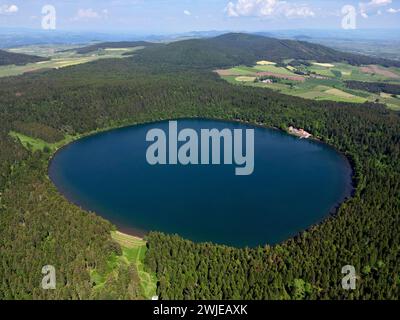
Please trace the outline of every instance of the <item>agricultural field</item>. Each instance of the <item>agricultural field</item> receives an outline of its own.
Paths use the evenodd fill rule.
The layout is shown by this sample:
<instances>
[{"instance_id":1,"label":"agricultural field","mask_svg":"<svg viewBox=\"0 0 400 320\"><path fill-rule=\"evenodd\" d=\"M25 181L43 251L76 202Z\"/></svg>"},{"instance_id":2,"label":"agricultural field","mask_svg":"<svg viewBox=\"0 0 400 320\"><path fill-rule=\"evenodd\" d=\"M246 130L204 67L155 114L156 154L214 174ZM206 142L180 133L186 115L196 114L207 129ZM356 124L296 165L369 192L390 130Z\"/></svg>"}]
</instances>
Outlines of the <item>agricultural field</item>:
<instances>
[{"instance_id":1,"label":"agricultural field","mask_svg":"<svg viewBox=\"0 0 400 320\"><path fill-rule=\"evenodd\" d=\"M310 61L294 64L292 60L287 60L282 63L278 64L267 61L259 61L254 67L244 66L239 66L229 69L216 71L222 78L231 83L234 84L267 88L286 94L314 100L329 100L333 101L354 103L375 102L386 104L388 108L395 110L400 110L400 100L399 96L382 93L378 94L360 90L349 89L344 81L381 82L400 85L400 69L396 68L386 68L382 66L373 65L367 66L355 66L345 63L320 63L316 61Z\"/></svg>"},{"instance_id":2,"label":"agricultural field","mask_svg":"<svg viewBox=\"0 0 400 320\"><path fill-rule=\"evenodd\" d=\"M108 48L85 54L77 54L73 49L74 47L64 45L54 46L46 45L44 46L32 46L9 49L8 51L16 53L21 53L46 57L50 58L50 61L45 61L16 66L17 65L12 65L0 66L0 78L3 77L20 75L25 73L45 71L51 69L57 69L90 62L100 59L115 58L124 58L129 57L126 53L135 51L143 48L144 47L128 48Z\"/></svg>"}]
</instances>

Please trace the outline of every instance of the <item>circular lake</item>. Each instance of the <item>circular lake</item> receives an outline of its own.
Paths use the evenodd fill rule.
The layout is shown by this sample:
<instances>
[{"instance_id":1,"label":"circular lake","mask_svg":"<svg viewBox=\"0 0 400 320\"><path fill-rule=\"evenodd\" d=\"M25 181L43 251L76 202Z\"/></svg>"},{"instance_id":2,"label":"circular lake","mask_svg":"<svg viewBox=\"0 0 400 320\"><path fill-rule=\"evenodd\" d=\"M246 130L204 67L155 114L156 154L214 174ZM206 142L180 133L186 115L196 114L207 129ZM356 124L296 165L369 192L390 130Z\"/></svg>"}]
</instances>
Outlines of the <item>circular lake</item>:
<instances>
[{"instance_id":1,"label":"circular lake","mask_svg":"<svg viewBox=\"0 0 400 320\"><path fill-rule=\"evenodd\" d=\"M200 135L200 129L254 129L254 173L245 177L235 175L236 165L149 165L146 159L146 151L152 143L146 141L146 134L150 129L159 128L168 133L168 121L128 127L86 137L70 144L57 152L49 167L49 175L60 191L71 201L107 219L126 232L141 235L149 231L160 231L168 233L176 233L185 238L199 242L207 241L240 247L275 244L293 236L326 218L333 209L351 193L351 167L346 158L327 145L316 141L302 140L279 131L232 122L194 119L178 120L178 130L189 128L196 130Z\"/></svg>"}]
</instances>

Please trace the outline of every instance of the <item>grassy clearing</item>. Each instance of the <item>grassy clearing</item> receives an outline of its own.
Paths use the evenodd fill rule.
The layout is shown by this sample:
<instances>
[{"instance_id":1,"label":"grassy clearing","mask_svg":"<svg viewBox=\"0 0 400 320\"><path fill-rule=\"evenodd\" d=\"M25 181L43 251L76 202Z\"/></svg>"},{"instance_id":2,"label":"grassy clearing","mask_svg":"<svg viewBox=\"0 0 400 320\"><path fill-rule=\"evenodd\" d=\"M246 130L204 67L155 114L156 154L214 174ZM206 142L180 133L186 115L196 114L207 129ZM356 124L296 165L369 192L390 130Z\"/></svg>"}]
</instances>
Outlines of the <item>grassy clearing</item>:
<instances>
[{"instance_id":1,"label":"grassy clearing","mask_svg":"<svg viewBox=\"0 0 400 320\"><path fill-rule=\"evenodd\" d=\"M393 110L394 111L400 111L400 105L398 104L394 104L388 103L387 105L389 109Z\"/></svg>"},{"instance_id":2,"label":"grassy clearing","mask_svg":"<svg viewBox=\"0 0 400 320\"><path fill-rule=\"evenodd\" d=\"M126 120L126 122L111 122L110 125L103 128L94 130L84 134L65 135L63 139L54 143L50 143L38 138L31 137L15 131L10 131L9 135L20 142L26 149L33 152L38 150L42 151L47 147L53 155L56 151L60 148L74 141L84 137L99 133L108 131L114 129L121 128L127 125L132 125L136 123L131 120Z\"/></svg>"},{"instance_id":3,"label":"grassy clearing","mask_svg":"<svg viewBox=\"0 0 400 320\"><path fill-rule=\"evenodd\" d=\"M144 296L149 299L156 295L157 284L157 280L156 275L148 272L145 268L144 263L145 255L147 251L146 241L142 239L125 234L117 231L111 233L113 238L117 242L121 245L123 252L123 256L120 258L126 263L131 264L135 264L139 275L141 288Z\"/></svg>"},{"instance_id":4,"label":"grassy clearing","mask_svg":"<svg viewBox=\"0 0 400 320\"><path fill-rule=\"evenodd\" d=\"M241 82L254 82L256 79L256 77L244 76L238 76L240 77L236 77L235 80Z\"/></svg>"},{"instance_id":5,"label":"grassy clearing","mask_svg":"<svg viewBox=\"0 0 400 320\"><path fill-rule=\"evenodd\" d=\"M311 66L307 68L309 71L314 72L319 75L326 77L332 77L336 76L332 73L331 69L319 66Z\"/></svg>"},{"instance_id":6,"label":"grassy clearing","mask_svg":"<svg viewBox=\"0 0 400 320\"><path fill-rule=\"evenodd\" d=\"M229 69L229 73L230 71L232 75L241 76L239 75L246 76L251 76L255 75L257 71L250 67L243 66L240 66L236 67Z\"/></svg>"},{"instance_id":7,"label":"grassy clearing","mask_svg":"<svg viewBox=\"0 0 400 320\"><path fill-rule=\"evenodd\" d=\"M389 94L385 93L382 93L378 96L377 94L376 99L380 102L385 104L389 107L388 108L396 111L400 111L400 100L399 96L395 96L395 97Z\"/></svg>"},{"instance_id":8,"label":"grassy clearing","mask_svg":"<svg viewBox=\"0 0 400 320\"><path fill-rule=\"evenodd\" d=\"M264 66L259 65L252 68L257 72L269 72L278 74L294 76L295 74L289 70L285 68L281 67L277 67L273 65L262 65Z\"/></svg>"},{"instance_id":9,"label":"grassy clearing","mask_svg":"<svg viewBox=\"0 0 400 320\"><path fill-rule=\"evenodd\" d=\"M121 245L122 249L122 255L118 256L114 254L109 257L107 263L107 269L104 274L100 274L95 270L91 270L91 279L95 284L95 290L104 287L107 280L110 275L117 272L121 265L129 266L133 264L136 268L140 279L140 287L143 297L150 299L156 295L157 283L157 279L155 274L150 273L145 270L144 261L147 249L146 242L142 239L125 234L114 230L111 235L113 239Z\"/></svg>"},{"instance_id":10,"label":"grassy clearing","mask_svg":"<svg viewBox=\"0 0 400 320\"><path fill-rule=\"evenodd\" d=\"M253 67L241 66L239 66L226 70L227 74L226 76L228 76L228 74L232 76L236 76L253 77L257 76L257 73L264 72L268 72L273 73L279 75L291 76L295 76L297 75L287 68L282 67L278 67L274 65L268 64L264 64L266 65L257 65Z\"/></svg>"},{"instance_id":11,"label":"grassy clearing","mask_svg":"<svg viewBox=\"0 0 400 320\"><path fill-rule=\"evenodd\" d=\"M335 88L331 88L333 89L327 89L329 90L325 91L327 94L337 96L341 98L345 98L350 99L357 97L351 94Z\"/></svg>"},{"instance_id":12,"label":"grassy clearing","mask_svg":"<svg viewBox=\"0 0 400 320\"><path fill-rule=\"evenodd\" d=\"M289 89L287 85L282 83L265 83L267 84L262 83L258 83L260 88L261 87L269 88L271 89L279 92L286 93L286 91L290 91L292 89Z\"/></svg>"},{"instance_id":13,"label":"grassy clearing","mask_svg":"<svg viewBox=\"0 0 400 320\"><path fill-rule=\"evenodd\" d=\"M299 92L298 96L308 99L317 100L328 100L340 102L362 103L367 101L367 99L362 97L357 96L335 88L329 87L322 85L315 87L312 89L304 91L301 93Z\"/></svg>"},{"instance_id":14,"label":"grassy clearing","mask_svg":"<svg viewBox=\"0 0 400 320\"><path fill-rule=\"evenodd\" d=\"M34 138L20 133L19 132L11 131L9 134L16 139L20 141L20 142L24 147L30 151L44 151L46 147L50 152L54 152L61 147L66 144L74 140L74 136L67 136L62 140L55 143L49 143L45 141L38 138Z\"/></svg>"}]
</instances>

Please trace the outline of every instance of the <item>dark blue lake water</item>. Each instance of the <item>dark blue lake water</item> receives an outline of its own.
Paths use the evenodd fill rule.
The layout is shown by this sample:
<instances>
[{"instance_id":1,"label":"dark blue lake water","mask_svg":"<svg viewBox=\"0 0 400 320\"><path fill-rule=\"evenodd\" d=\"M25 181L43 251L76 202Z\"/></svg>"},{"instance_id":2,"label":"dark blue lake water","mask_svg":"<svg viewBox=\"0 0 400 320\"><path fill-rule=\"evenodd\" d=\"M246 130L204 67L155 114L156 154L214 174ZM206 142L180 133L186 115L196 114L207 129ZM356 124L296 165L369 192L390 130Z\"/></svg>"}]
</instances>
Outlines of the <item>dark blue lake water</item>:
<instances>
[{"instance_id":1,"label":"dark blue lake water","mask_svg":"<svg viewBox=\"0 0 400 320\"><path fill-rule=\"evenodd\" d=\"M253 174L248 176L235 176L235 165L162 165L150 166L146 160L146 150L151 143L146 142L146 133L153 128L160 128L168 132L168 121L118 129L80 139L59 151L50 164L49 175L60 191L71 201L111 221L123 231L143 234L149 231L162 231L168 233L176 233L185 238L199 242L208 241L240 247L278 243L291 237L324 219L334 207L348 196L351 190L351 168L347 160L332 148L322 143L300 139L275 130L249 126L237 123L206 120L178 120L178 129L191 128L199 132L203 129L255 129L255 169Z\"/></svg>"}]
</instances>

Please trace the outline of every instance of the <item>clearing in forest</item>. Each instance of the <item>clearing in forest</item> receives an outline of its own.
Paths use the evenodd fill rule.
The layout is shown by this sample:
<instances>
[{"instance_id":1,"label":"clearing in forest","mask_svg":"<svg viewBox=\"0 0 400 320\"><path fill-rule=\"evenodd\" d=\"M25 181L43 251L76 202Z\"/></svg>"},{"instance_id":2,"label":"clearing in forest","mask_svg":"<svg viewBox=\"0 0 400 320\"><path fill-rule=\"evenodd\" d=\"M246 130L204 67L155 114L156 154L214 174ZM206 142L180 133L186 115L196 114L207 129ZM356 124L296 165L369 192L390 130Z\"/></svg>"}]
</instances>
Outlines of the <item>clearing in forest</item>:
<instances>
[{"instance_id":1,"label":"clearing in forest","mask_svg":"<svg viewBox=\"0 0 400 320\"><path fill-rule=\"evenodd\" d=\"M144 261L147 249L146 241L142 239L122 233L118 231L114 231L112 234L112 238L121 245L123 253L122 257L120 257L125 263L130 264L135 264L140 280L140 284L143 294L145 298L150 299L156 295L157 283L156 275L147 271L144 265Z\"/></svg>"}]
</instances>

